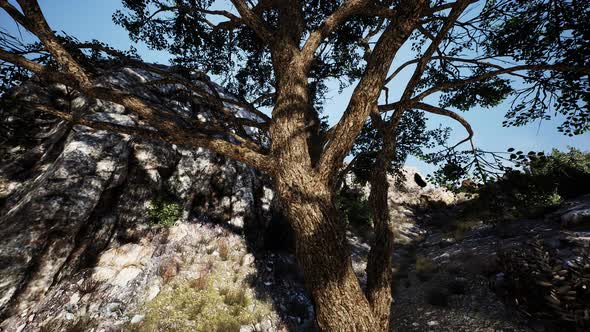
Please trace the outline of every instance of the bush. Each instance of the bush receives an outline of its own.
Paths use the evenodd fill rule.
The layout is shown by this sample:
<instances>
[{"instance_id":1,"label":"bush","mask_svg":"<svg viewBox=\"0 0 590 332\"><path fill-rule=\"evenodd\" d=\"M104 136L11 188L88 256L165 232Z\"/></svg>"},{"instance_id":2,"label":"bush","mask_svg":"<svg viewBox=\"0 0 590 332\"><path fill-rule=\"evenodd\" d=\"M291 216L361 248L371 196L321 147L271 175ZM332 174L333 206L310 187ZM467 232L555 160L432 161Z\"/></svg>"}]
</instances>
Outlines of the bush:
<instances>
[{"instance_id":1,"label":"bush","mask_svg":"<svg viewBox=\"0 0 590 332\"><path fill-rule=\"evenodd\" d=\"M182 209L179 204L164 200L158 199L150 202L149 211L150 222L155 225L161 225L166 227L170 227L174 225L178 219L182 216Z\"/></svg>"},{"instance_id":2,"label":"bush","mask_svg":"<svg viewBox=\"0 0 590 332\"><path fill-rule=\"evenodd\" d=\"M242 325L255 324L271 313L270 305L254 298L243 285L230 284L219 275L209 275L205 277L200 277L196 280L173 283L166 288L155 298L140 309L145 316L144 320L137 324L128 324L125 330L130 331L204 331L238 332Z\"/></svg>"},{"instance_id":3,"label":"bush","mask_svg":"<svg viewBox=\"0 0 590 332\"><path fill-rule=\"evenodd\" d=\"M590 154L573 148L566 152L554 150L547 157L543 152L536 153L531 151L527 155L521 151L514 152L512 148L508 150L511 154L510 159L517 168L502 167L503 175L496 179L488 179L488 183L479 187L474 194L475 199L467 202L463 211L458 219L463 220L484 220L494 222L524 218L537 217L551 211L561 204L563 200L590 193ZM459 192L462 188L453 188Z\"/></svg>"},{"instance_id":4,"label":"bush","mask_svg":"<svg viewBox=\"0 0 590 332\"><path fill-rule=\"evenodd\" d=\"M372 216L371 209L367 200L360 191L348 188L344 188L339 194L337 198L337 205L348 224L356 226L368 226L372 225Z\"/></svg>"},{"instance_id":5,"label":"bush","mask_svg":"<svg viewBox=\"0 0 590 332\"><path fill-rule=\"evenodd\" d=\"M563 199L575 197L590 192L590 154L571 147L566 153L554 149L548 157L541 153L530 152L526 155L520 151L511 155L511 160L516 160L516 164L523 167L523 171L507 170L505 177L498 182L501 190L509 196L517 207L528 207L539 212L546 208L553 207L561 203Z\"/></svg>"},{"instance_id":6,"label":"bush","mask_svg":"<svg viewBox=\"0 0 590 332\"><path fill-rule=\"evenodd\" d=\"M590 305L590 251L586 248L583 254L574 259L565 261L557 255L556 251L546 248L540 240L534 240L525 247L502 253L499 257L499 266L504 278L498 282L495 288L496 292L509 303L528 316L549 322L558 329L573 331L577 328L582 331L590 328L590 319L588 309Z\"/></svg>"}]
</instances>

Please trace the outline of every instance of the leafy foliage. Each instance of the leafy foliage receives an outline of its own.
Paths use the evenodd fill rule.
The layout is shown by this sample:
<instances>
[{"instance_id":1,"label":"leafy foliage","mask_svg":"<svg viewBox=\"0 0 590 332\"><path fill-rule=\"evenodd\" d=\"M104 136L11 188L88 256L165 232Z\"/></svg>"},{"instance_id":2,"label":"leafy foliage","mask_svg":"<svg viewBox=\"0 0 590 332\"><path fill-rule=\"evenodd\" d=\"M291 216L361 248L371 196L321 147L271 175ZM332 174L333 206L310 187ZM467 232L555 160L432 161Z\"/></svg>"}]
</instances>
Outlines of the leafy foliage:
<instances>
[{"instance_id":1,"label":"leafy foliage","mask_svg":"<svg viewBox=\"0 0 590 332\"><path fill-rule=\"evenodd\" d=\"M184 0L180 1L160 0L123 0L124 10L116 12L113 16L114 22L128 30L132 40L145 42L154 49L169 51L173 58L173 63L189 69L198 70L220 77L224 86L237 95L253 100L266 95L274 91L274 70L268 46L249 28L239 23L230 21L223 15L211 14L216 9L212 0ZM327 92L326 81L332 79L337 80L343 88L360 75L363 62L361 47L356 41L362 39L363 33L382 22L376 17L359 16L351 19L341 26L327 41L329 45L319 54L310 71L310 90L317 112L321 110L323 96ZM319 26L324 18L341 5L344 1L324 1L312 0L302 2L303 35L308 34ZM259 15L270 29L278 30L282 22L277 8L265 1L261 1L253 7L253 11ZM268 106L272 104L272 98L266 98L261 101L261 106ZM225 21L220 24L215 23L219 21Z\"/></svg>"},{"instance_id":2,"label":"leafy foliage","mask_svg":"<svg viewBox=\"0 0 590 332\"><path fill-rule=\"evenodd\" d=\"M431 61L418 86L422 91L441 86L448 86L439 93L441 106L467 110L475 106L493 107L510 97L512 102L503 126L522 126L538 120L560 119L558 130L569 136L580 135L590 129L589 115L590 85L588 75L579 71L548 71L546 65L557 65L586 68L590 65L590 5L589 1L503 0L491 0L481 4L476 15L467 15L446 37L435 61ZM511 79L485 74L504 69L508 63L520 66L528 66L527 70L511 73ZM415 34L413 45L413 51L421 52L431 39L427 34ZM442 20L433 19L423 27L435 36L442 24ZM481 78L473 81L474 76ZM466 84L456 84L462 81Z\"/></svg>"},{"instance_id":3,"label":"leafy foliage","mask_svg":"<svg viewBox=\"0 0 590 332\"><path fill-rule=\"evenodd\" d=\"M535 0L531 1L498 0L489 2L483 12L484 27L489 27L492 32L483 44L487 52L511 56L516 61L532 65L547 63L566 64L572 66L588 67L590 63L590 4L586 1L549 1ZM526 81L532 85L519 91L517 102L507 116L506 125L522 125L537 119L548 119L552 113L565 115L565 120L558 129L569 136L581 134L590 128L589 116L590 86L588 75L570 72L530 71Z\"/></svg>"},{"instance_id":4,"label":"leafy foliage","mask_svg":"<svg viewBox=\"0 0 590 332\"><path fill-rule=\"evenodd\" d=\"M389 173L399 173L406 160L409 155L423 156L423 149L431 148L441 144L448 139L450 129L441 127L433 130L427 130L426 125L427 118L423 112L417 111L412 111L404 114L396 131L396 146L395 155L389 167ZM363 128L363 129L355 141L351 154L354 156L354 163L351 170L355 177L355 181L362 184L367 183L375 165L376 158L383 146L383 140L377 129L368 121Z\"/></svg>"},{"instance_id":5,"label":"leafy foliage","mask_svg":"<svg viewBox=\"0 0 590 332\"><path fill-rule=\"evenodd\" d=\"M354 226L368 226L372 225L372 213L368 201L360 191L350 188L344 187L337 197L337 205L347 223Z\"/></svg>"},{"instance_id":6,"label":"leafy foliage","mask_svg":"<svg viewBox=\"0 0 590 332\"><path fill-rule=\"evenodd\" d=\"M174 225L182 215L182 210L181 206L177 203L168 201L162 199L158 199L151 202L149 208L149 215L151 223L157 225L161 225L166 227L170 227Z\"/></svg>"}]
</instances>

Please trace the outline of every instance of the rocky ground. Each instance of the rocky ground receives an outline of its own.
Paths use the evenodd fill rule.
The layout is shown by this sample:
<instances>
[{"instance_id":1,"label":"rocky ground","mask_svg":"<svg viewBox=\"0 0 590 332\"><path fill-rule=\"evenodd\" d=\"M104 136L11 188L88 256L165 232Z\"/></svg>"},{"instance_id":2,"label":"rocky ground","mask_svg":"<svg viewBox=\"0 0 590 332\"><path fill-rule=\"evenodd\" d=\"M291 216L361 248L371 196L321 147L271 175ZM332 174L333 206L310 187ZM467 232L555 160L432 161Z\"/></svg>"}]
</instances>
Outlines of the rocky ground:
<instances>
[{"instance_id":1,"label":"rocky ground","mask_svg":"<svg viewBox=\"0 0 590 332\"><path fill-rule=\"evenodd\" d=\"M498 226L481 223L459 237L442 231L439 227L430 225L425 217L417 224L422 226L424 233L409 244L399 246L394 255L396 270L393 313L394 331L549 331L539 322L528 320L503 302L498 296L501 292L503 274L498 268L498 253L522 246L535 237L549 248L555 249L564 262L575 260L579 251L590 246L590 229L587 224L590 213L590 195L563 204L561 209L542 218L527 220L518 220ZM452 212L446 212L446 217L453 216ZM427 217L441 218L441 214Z\"/></svg>"}]
</instances>

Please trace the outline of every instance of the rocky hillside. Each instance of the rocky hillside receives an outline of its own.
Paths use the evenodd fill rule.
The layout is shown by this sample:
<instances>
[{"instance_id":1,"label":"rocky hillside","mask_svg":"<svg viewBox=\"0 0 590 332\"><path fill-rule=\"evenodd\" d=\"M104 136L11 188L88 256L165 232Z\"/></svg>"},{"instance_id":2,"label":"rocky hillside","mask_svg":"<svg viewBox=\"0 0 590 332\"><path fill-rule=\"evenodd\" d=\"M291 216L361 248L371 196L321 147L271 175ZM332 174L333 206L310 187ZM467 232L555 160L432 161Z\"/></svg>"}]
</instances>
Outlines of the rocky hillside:
<instances>
[{"instance_id":1,"label":"rocky hillside","mask_svg":"<svg viewBox=\"0 0 590 332\"><path fill-rule=\"evenodd\" d=\"M100 327L121 323L120 314L157 295L164 281L177 273L187 260L195 260L204 251L214 255L216 240L228 232L247 236L249 244L263 245L273 213L272 193L261 175L240 163L227 160L204 149L188 149L64 123L16 106L2 110L3 129L7 127L0 172L0 312L5 321L0 325L5 330L35 330L52 319L73 319L81 315L100 321ZM84 98L59 85L48 87L27 84L15 90L12 97L48 103L93 119L129 126L145 126L120 105ZM164 85L135 91L164 107L206 119L213 115L194 101L182 104L174 99L174 93L184 88L176 85ZM141 70L126 68L120 71L103 73L103 84L124 88L135 87L134 83L155 80L157 76ZM235 240L227 239L232 255L250 248L244 243L234 253ZM165 226L177 221L198 222L170 227ZM255 120L255 116L238 109L239 114ZM244 267L252 265L251 259L244 257Z\"/></svg>"}]
</instances>

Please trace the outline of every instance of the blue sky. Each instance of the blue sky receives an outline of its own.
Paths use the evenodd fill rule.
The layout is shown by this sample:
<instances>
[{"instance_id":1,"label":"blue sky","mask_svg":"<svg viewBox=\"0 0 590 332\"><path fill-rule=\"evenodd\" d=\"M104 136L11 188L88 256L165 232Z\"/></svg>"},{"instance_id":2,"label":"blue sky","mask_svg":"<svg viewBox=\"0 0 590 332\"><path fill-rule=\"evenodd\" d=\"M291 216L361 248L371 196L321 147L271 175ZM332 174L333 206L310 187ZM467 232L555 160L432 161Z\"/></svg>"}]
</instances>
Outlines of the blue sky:
<instances>
[{"instance_id":1,"label":"blue sky","mask_svg":"<svg viewBox=\"0 0 590 332\"><path fill-rule=\"evenodd\" d=\"M51 27L58 31L62 30L83 41L95 39L105 42L118 49L127 49L132 45L137 48L144 60L149 62L168 63L168 57L165 53L150 50L144 45L133 44L129 39L124 29L112 23L111 16L115 10L121 8L120 0L40 0L39 2ZM521 150L548 151L554 148L563 150L570 146L576 147L586 151L590 151L590 133L573 137L568 137L558 133L556 128L560 121L545 121L539 125L539 122L523 127L502 128L501 124L508 106L505 104L493 109L486 109L476 108L462 114L471 124L475 132L474 141L477 147L490 151L505 151L509 146ZM329 117L330 124L337 122L346 106L352 88L346 89L342 94L338 94L338 84L333 84L325 105L325 112ZM432 115L429 119L429 126L436 129L440 124L453 128L452 141L458 141L465 137L465 130L451 121L444 118ZM1 11L0 16L1 27L6 28L11 32L18 33L15 24ZM428 173L432 171L432 167L424 164L415 158L410 158L407 164L419 167L423 172ZM410 58L410 52L402 50L394 62L394 69L396 64L401 64ZM411 73L411 67L400 75L400 90L404 87L403 82ZM389 92L392 96L396 95L395 87Z\"/></svg>"}]
</instances>

